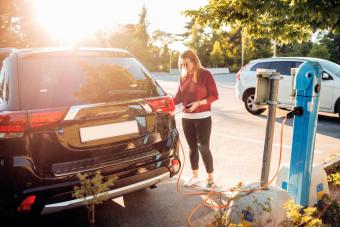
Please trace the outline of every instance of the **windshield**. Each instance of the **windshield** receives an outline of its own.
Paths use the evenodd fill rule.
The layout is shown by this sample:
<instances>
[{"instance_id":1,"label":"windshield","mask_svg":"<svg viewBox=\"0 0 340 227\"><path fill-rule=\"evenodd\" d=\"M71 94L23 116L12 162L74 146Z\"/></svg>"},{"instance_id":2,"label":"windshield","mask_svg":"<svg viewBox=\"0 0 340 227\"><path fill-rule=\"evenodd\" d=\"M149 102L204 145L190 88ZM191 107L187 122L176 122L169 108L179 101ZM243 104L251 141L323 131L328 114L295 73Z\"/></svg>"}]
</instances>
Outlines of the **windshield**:
<instances>
[{"instance_id":1,"label":"windshield","mask_svg":"<svg viewBox=\"0 0 340 227\"><path fill-rule=\"evenodd\" d=\"M20 95L23 109L47 108L54 107L106 102L117 101L161 95L161 90L154 82L143 70L138 62L132 57L89 56L88 56L40 56L34 57L23 58L19 63Z\"/></svg>"}]
</instances>

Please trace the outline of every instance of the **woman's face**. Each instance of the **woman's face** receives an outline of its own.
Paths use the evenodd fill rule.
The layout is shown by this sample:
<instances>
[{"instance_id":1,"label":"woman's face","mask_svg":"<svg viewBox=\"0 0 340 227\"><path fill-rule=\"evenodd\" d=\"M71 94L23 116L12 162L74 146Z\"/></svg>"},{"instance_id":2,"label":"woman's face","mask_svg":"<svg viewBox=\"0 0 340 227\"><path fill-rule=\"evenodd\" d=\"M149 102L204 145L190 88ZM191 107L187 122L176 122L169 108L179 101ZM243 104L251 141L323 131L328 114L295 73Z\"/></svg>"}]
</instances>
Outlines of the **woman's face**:
<instances>
[{"instance_id":1,"label":"woman's face","mask_svg":"<svg viewBox=\"0 0 340 227\"><path fill-rule=\"evenodd\" d=\"M180 67L182 71L183 69L188 73L192 73L194 70L194 65L192 61L188 58L183 58L185 59L181 59L180 62Z\"/></svg>"}]
</instances>

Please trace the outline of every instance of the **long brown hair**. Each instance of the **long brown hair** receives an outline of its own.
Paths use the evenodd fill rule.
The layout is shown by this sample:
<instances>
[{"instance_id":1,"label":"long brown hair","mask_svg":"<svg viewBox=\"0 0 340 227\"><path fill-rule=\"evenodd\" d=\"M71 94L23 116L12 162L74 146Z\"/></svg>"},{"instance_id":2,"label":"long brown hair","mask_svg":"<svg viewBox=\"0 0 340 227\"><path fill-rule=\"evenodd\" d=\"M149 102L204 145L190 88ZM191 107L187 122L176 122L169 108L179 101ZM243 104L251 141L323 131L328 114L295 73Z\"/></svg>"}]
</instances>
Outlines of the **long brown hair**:
<instances>
[{"instance_id":1,"label":"long brown hair","mask_svg":"<svg viewBox=\"0 0 340 227\"><path fill-rule=\"evenodd\" d=\"M179 69L181 68L180 63L181 65L181 60L187 58L192 62L194 66L193 79L194 82L197 83L199 75L199 71L201 67L201 63L199 58L194 50L190 49L187 50L180 54L178 61L178 65Z\"/></svg>"}]
</instances>

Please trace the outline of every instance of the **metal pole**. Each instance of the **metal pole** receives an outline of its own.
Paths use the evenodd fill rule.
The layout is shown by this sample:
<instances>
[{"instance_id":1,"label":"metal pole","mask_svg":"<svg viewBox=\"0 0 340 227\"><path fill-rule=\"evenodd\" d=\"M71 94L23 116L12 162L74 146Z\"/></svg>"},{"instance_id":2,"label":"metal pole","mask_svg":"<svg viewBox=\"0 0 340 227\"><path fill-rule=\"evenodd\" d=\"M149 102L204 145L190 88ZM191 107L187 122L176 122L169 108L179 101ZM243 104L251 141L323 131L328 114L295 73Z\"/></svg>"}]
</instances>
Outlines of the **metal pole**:
<instances>
[{"instance_id":1,"label":"metal pole","mask_svg":"<svg viewBox=\"0 0 340 227\"><path fill-rule=\"evenodd\" d=\"M268 185L268 182L270 167L272 148L274 130L275 122L278 92L279 81L280 75L279 73L273 73L271 77L270 78L269 77L270 81L269 100L267 102L269 107L269 111L268 113L266 131L263 158L261 177L261 182L260 180L261 187L264 187Z\"/></svg>"},{"instance_id":2,"label":"metal pole","mask_svg":"<svg viewBox=\"0 0 340 227\"><path fill-rule=\"evenodd\" d=\"M242 32L241 33L241 67L245 66L244 65L244 36Z\"/></svg>"},{"instance_id":3,"label":"metal pole","mask_svg":"<svg viewBox=\"0 0 340 227\"><path fill-rule=\"evenodd\" d=\"M172 57L172 52L170 48L169 51L170 58L169 65L169 73L171 73L171 69Z\"/></svg>"},{"instance_id":4,"label":"metal pole","mask_svg":"<svg viewBox=\"0 0 340 227\"><path fill-rule=\"evenodd\" d=\"M273 42L273 57L276 57L277 53L277 47L275 39Z\"/></svg>"}]
</instances>

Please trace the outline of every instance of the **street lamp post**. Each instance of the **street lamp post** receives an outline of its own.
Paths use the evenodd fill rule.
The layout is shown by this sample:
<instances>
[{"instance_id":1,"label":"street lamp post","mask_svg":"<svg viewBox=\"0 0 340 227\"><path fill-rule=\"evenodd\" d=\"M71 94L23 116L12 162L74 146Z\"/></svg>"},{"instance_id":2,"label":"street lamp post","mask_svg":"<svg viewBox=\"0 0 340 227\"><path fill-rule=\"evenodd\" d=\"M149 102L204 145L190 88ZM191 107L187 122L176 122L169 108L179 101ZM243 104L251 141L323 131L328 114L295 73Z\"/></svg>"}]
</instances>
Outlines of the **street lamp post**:
<instances>
[{"instance_id":1,"label":"street lamp post","mask_svg":"<svg viewBox=\"0 0 340 227\"><path fill-rule=\"evenodd\" d=\"M171 65L172 61L172 52L170 48L169 50L169 57L170 55L169 60L170 58L169 65L169 73L171 73L171 67L172 63Z\"/></svg>"}]
</instances>

